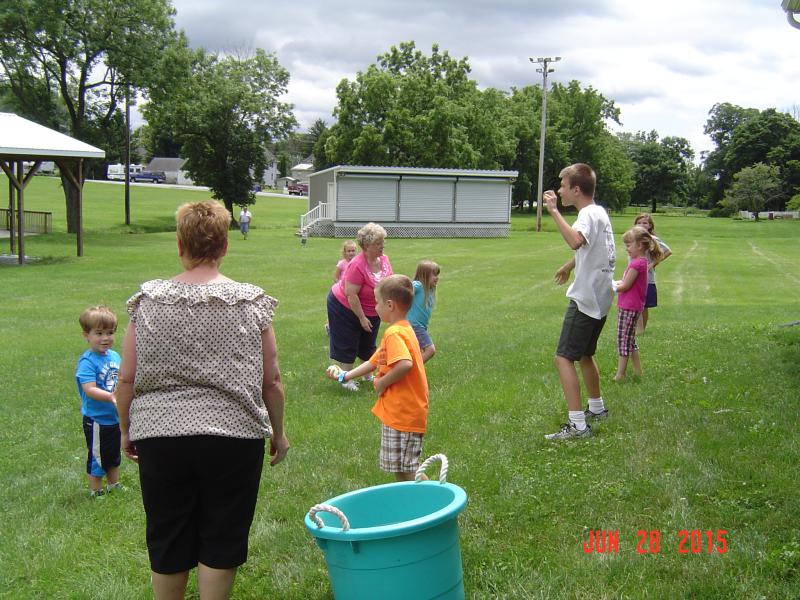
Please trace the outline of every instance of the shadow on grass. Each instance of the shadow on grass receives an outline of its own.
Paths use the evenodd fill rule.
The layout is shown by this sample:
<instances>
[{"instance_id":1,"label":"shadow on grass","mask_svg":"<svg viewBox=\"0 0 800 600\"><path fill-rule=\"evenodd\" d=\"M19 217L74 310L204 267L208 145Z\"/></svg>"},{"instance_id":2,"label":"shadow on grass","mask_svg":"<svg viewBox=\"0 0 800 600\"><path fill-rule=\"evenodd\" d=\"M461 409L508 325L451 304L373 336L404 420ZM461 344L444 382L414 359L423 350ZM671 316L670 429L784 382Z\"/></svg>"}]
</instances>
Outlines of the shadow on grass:
<instances>
[{"instance_id":1,"label":"shadow on grass","mask_svg":"<svg viewBox=\"0 0 800 600\"><path fill-rule=\"evenodd\" d=\"M175 220L174 215L169 215L162 218L156 218L143 221L137 221L133 224L129 226L122 224L106 229L97 229L85 230L85 233L94 234L108 233L121 234L145 234L171 232L175 232Z\"/></svg>"},{"instance_id":2,"label":"shadow on grass","mask_svg":"<svg viewBox=\"0 0 800 600\"><path fill-rule=\"evenodd\" d=\"M51 256L33 256L27 257L26 261L23 266L28 267L47 266L66 263L71 261L73 257L61 256ZM13 261L4 260L0 261L0 269L7 268L21 267L14 257Z\"/></svg>"}]
</instances>

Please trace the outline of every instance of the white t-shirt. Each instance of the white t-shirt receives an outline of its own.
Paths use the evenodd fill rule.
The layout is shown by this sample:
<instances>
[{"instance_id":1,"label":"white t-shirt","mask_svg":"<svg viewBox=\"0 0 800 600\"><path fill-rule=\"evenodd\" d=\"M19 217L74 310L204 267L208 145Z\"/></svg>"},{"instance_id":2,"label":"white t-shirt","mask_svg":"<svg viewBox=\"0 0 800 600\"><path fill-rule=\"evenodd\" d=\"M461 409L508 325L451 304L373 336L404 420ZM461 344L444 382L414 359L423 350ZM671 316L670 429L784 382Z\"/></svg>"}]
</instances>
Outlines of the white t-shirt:
<instances>
[{"instance_id":1,"label":"white t-shirt","mask_svg":"<svg viewBox=\"0 0 800 600\"><path fill-rule=\"evenodd\" d=\"M594 203L581 209L572 228L582 234L587 242L575 252L576 265L574 272L575 277L566 294L568 298L575 301L580 311L593 318L600 319L608 314L613 300L612 280L614 272L616 255L614 237L610 221L605 209Z\"/></svg>"},{"instance_id":2,"label":"white t-shirt","mask_svg":"<svg viewBox=\"0 0 800 600\"><path fill-rule=\"evenodd\" d=\"M251 213L246 209L245 209L240 212L240 222L243 223L249 223L251 219Z\"/></svg>"}]
</instances>

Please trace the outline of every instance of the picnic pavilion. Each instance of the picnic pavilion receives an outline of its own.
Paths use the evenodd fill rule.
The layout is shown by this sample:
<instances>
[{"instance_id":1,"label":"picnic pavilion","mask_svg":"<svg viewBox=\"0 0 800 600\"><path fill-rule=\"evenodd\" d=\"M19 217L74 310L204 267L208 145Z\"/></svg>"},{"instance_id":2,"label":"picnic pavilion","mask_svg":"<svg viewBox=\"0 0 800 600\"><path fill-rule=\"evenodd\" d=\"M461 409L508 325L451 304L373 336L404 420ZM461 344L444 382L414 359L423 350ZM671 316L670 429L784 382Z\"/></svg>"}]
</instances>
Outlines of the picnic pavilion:
<instances>
[{"instance_id":1,"label":"picnic pavilion","mask_svg":"<svg viewBox=\"0 0 800 600\"><path fill-rule=\"evenodd\" d=\"M64 185L72 186L77 195L77 256L83 256L82 231L82 213L83 161L88 158L105 158L105 151L11 113L0 113L0 166L9 180L8 227L10 234L10 246L12 255L16 252L20 266L25 263L24 240L25 235L24 218L24 190L44 161L53 161L59 167ZM31 165L26 172L26 162Z\"/></svg>"}]
</instances>

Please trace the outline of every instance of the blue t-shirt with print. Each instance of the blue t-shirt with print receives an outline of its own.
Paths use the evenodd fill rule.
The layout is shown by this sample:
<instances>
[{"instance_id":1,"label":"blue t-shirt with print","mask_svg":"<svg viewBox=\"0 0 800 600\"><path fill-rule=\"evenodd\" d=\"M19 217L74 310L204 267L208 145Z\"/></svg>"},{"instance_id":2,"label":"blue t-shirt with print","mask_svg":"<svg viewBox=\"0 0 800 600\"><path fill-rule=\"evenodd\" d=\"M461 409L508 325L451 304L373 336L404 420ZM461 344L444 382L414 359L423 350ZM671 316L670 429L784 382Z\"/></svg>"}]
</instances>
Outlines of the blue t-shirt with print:
<instances>
[{"instance_id":1,"label":"blue t-shirt with print","mask_svg":"<svg viewBox=\"0 0 800 600\"><path fill-rule=\"evenodd\" d=\"M82 401L82 414L92 419L100 425L113 425L119 422L116 406L111 402L95 400L87 396L83 389L81 384L94 382L98 388L110 392L115 391L118 377L120 362L120 355L113 350L108 350L104 355L96 353L91 350L86 350L78 361L76 372L76 380L79 394Z\"/></svg>"},{"instance_id":2,"label":"blue t-shirt with print","mask_svg":"<svg viewBox=\"0 0 800 600\"><path fill-rule=\"evenodd\" d=\"M421 327L427 330L434 303L434 298L433 293L429 293L427 302L425 302L425 292L421 281L414 280L412 283L414 290L414 299L412 305L407 314L407 319L413 327Z\"/></svg>"}]
</instances>

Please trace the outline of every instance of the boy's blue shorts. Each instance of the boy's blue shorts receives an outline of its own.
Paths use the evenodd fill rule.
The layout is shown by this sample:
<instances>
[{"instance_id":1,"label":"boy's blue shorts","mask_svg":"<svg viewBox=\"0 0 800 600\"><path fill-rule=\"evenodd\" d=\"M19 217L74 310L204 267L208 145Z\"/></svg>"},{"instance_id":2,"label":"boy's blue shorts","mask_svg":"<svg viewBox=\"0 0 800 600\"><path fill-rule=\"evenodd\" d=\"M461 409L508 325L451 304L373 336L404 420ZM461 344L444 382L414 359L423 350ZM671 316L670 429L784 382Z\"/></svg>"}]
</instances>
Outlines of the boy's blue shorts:
<instances>
[{"instance_id":1,"label":"boy's blue shorts","mask_svg":"<svg viewBox=\"0 0 800 600\"><path fill-rule=\"evenodd\" d=\"M83 428L88 452L86 465L87 474L96 477L104 477L108 469L121 466L121 436L119 424L107 425L100 425L91 418L83 415Z\"/></svg>"}]
</instances>

